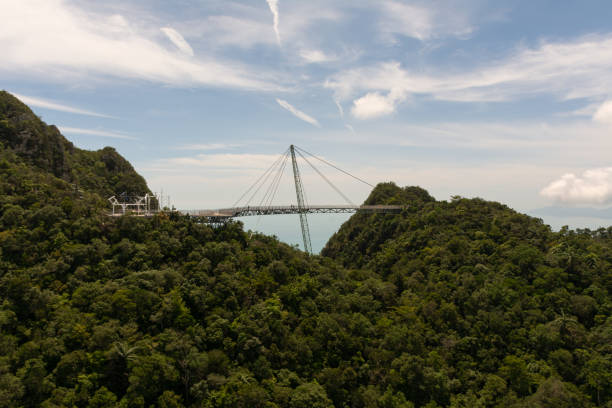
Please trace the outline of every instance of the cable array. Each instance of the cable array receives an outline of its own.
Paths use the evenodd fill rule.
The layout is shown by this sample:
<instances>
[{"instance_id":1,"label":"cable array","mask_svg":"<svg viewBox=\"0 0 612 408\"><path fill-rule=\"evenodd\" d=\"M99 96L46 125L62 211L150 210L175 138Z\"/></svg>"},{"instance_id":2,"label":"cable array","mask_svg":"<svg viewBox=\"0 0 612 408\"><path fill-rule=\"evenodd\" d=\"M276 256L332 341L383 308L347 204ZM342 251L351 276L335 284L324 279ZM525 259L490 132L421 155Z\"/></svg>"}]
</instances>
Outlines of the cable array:
<instances>
[{"instance_id":1,"label":"cable array","mask_svg":"<svg viewBox=\"0 0 612 408\"><path fill-rule=\"evenodd\" d=\"M303 188L299 169L295 152L303 160L336 192L350 205L354 206L353 202L317 168L307 156L317 160L368 186L373 187L373 185L327 161L292 144L284 153L280 155L252 185L240 197L233 205L234 208L248 196L248 198L242 207L249 207L252 202L262 190L263 194L258 202L258 207L263 208L271 206L278 191L286 167L290 157L292 165L301 226L304 243L304 250L308 253L312 252L310 241L310 234L306 214L310 206L307 198L305 189ZM257 220L256 225L259 225L261 213Z\"/></svg>"},{"instance_id":2,"label":"cable array","mask_svg":"<svg viewBox=\"0 0 612 408\"><path fill-rule=\"evenodd\" d=\"M369 183L358 177L353 175L346 171L323 159L313 154L308 152L303 149L296 146L296 149L318 160L339 171L373 188L375 187L375 186Z\"/></svg>"},{"instance_id":3,"label":"cable array","mask_svg":"<svg viewBox=\"0 0 612 408\"><path fill-rule=\"evenodd\" d=\"M272 206L277 193L288 162L290 157L290 148L287 148L265 171L240 197L231 207L236 207L242 202L242 207L246 207L256 201L260 207ZM315 155L297 146L294 146L295 150L300 158L315 172L347 203L351 205L356 205L318 168L312 161L312 158L370 187L375 187L366 181ZM307 207L309 206L309 201L307 197L306 191L303 191L304 200ZM258 194L263 191L263 195L257 200ZM246 201L242 201L247 197Z\"/></svg>"},{"instance_id":4,"label":"cable array","mask_svg":"<svg viewBox=\"0 0 612 408\"><path fill-rule=\"evenodd\" d=\"M284 153L279 156L271 166L267 168L265 172L248 188L232 206L232 207L236 207L252 190L254 192L245 203L243 207L249 206L250 203L257 194L266 183L270 176L274 171L274 170L284 158L286 160L289 154L289 147Z\"/></svg>"},{"instance_id":5,"label":"cable array","mask_svg":"<svg viewBox=\"0 0 612 408\"><path fill-rule=\"evenodd\" d=\"M297 149L298 155L308 164L309 164L311 168L323 178L327 183L333 189L348 203L352 205L354 205L354 203L335 186L330 180L311 163L300 151L298 147Z\"/></svg>"}]
</instances>

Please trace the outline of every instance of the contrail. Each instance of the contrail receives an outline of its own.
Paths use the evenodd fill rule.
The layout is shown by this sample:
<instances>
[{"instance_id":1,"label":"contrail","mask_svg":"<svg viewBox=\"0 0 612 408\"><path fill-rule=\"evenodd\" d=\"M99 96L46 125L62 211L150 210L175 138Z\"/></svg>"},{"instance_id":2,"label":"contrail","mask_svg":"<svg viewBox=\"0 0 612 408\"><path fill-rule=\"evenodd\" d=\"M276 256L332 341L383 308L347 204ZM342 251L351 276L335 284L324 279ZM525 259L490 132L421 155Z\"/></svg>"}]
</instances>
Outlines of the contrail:
<instances>
[{"instance_id":1,"label":"contrail","mask_svg":"<svg viewBox=\"0 0 612 408\"><path fill-rule=\"evenodd\" d=\"M290 112L295 116L300 119L316 127L320 127L319 122L314 118L304 112L299 110L292 105L286 101L277 98L276 100L279 105Z\"/></svg>"},{"instance_id":2,"label":"contrail","mask_svg":"<svg viewBox=\"0 0 612 408\"><path fill-rule=\"evenodd\" d=\"M266 0L271 12L273 15L273 26L276 36L278 44L280 45L280 41L279 24L278 0Z\"/></svg>"},{"instance_id":3,"label":"contrail","mask_svg":"<svg viewBox=\"0 0 612 408\"><path fill-rule=\"evenodd\" d=\"M341 117L344 118L344 111L342 106L338 100L339 99L334 99L334 101L339 111Z\"/></svg>"}]
</instances>

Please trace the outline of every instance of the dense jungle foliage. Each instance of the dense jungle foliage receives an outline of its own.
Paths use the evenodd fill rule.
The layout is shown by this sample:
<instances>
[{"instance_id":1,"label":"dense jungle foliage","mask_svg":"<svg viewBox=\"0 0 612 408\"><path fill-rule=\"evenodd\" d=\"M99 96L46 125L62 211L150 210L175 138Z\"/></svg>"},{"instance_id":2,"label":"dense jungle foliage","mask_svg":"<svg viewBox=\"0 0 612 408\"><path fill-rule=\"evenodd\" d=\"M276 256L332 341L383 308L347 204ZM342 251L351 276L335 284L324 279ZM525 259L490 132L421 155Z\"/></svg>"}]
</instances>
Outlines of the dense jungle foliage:
<instances>
[{"instance_id":1,"label":"dense jungle foliage","mask_svg":"<svg viewBox=\"0 0 612 408\"><path fill-rule=\"evenodd\" d=\"M329 241L321 256L309 256L271 237L245 232L239 222L214 229L189 218L166 212L152 218L106 218L104 195L118 187L117 173L134 171L115 151L110 168L101 152L85 152L69 146L54 128L45 126L18 102L4 94L0 107L0 407L352 407L359 408L432 407L612 407L612 302L612 229L553 232L541 222L497 203L456 197L449 202L437 201L419 187L400 188L391 183L378 184L366 203L400 203L408 206L400 215L356 214ZM146 183L134 172L124 191L147 192ZM32 155L28 145L42 150Z\"/></svg>"},{"instance_id":2,"label":"dense jungle foliage","mask_svg":"<svg viewBox=\"0 0 612 408\"><path fill-rule=\"evenodd\" d=\"M134 170L130 163L121 156L111 146L97 151L90 151L79 149L63 137L55 126L48 126L43 122L24 104L7 92L0 90L0 141L6 149L10 150L19 156L25 164L36 168L72 184L74 188L81 188L90 192L95 192L106 198L114 194L125 192L129 194L138 193L143 194L148 191L145 180Z\"/></svg>"}]
</instances>

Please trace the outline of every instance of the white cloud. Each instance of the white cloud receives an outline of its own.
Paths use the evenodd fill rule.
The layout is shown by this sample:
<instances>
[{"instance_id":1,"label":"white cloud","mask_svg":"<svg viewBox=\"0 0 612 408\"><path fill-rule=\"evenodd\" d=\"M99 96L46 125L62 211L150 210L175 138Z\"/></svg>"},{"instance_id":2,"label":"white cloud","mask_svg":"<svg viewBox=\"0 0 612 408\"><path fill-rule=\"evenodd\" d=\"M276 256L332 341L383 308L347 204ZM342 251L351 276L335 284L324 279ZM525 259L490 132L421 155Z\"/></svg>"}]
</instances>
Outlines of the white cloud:
<instances>
[{"instance_id":1,"label":"white cloud","mask_svg":"<svg viewBox=\"0 0 612 408\"><path fill-rule=\"evenodd\" d=\"M351 133L355 134L355 131L352 125L348 124L345 124L345 126Z\"/></svg>"},{"instance_id":2,"label":"white cloud","mask_svg":"<svg viewBox=\"0 0 612 408\"><path fill-rule=\"evenodd\" d=\"M7 72L13 75L41 77L73 83L80 79L84 81L114 77L145 80L178 86L204 86L227 87L256 90L279 90L278 79L259 70L251 70L240 64L227 62L217 58L188 58L169 51L152 34L152 27L144 28L129 22L124 16L114 15L108 16L85 11L64 0L0 0L3 22L0 26L0 43L2 47L2 61L0 73Z\"/></svg>"},{"instance_id":3,"label":"white cloud","mask_svg":"<svg viewBox=\"0 0 612 408\"><path fill-rule=\"evenodd\" d=\"M597 103L590 103L577 109L567 112L560 112L555 115L564 117L571 116L577 116L588 117L593 118L593 116L600 107L601 106L601 102Z\"/></svg>"},{"instance_id":4,"label":"white cloud","mask_svg":"<svg viewBox=\"0 0 612 408\"><path fill-rule=\"evenodd\" d=\"M283 40L288 41L303 45L319 42L323 44L329 44L329 37L320 29L324 28L336 27L346 16L346 7L340 2L336 3L325 0L319 1L312 0L306 1L284 3L283 14Z\"/></svg>"},{"instance_id":5,"label":"white cloud","mask_svg":"<svg viewBox=\"0 0 612 408\"><path fill-rule=\"evenodd\" d=\"M146 172L163 173L169 176L181 177L191 175L205 178L210 181L232 184L244 185L244 190L259 176L275 162L279 159L279 155L248 153L218 153L209 152L155 160L145 164L142 170Z\"/></svg>"},{"instance_id":6,"label":"white cloud","mask_svg":"<svg viewBox=\"0 0 612 408\"><path fill-rule=\"evenodd\" d=\"M525 95L550 94L566 99L600 97L612 93L612 33L604 36L588 37L572 42L564 43L544 43L535 49L523 49L502 61L458 74L451 75L437 72L423 73L411 72L396 61L380 63L376 65L348 70L335 75L326 81L325 86L334 90L336 98L343 100L353 98L360 93L401 91L407 95L412 94L428 95L441 100L469 102L514 100ZM365 100L378 101L381 106L383 101L379 98L370 97ZM393 112L388 103L385 111L389 113Z\"/></svg>"},{"instance_id":7,"label":"white cloud","mask_svg":"<svg viewBox=\"0 0 612 408\"><path fill-rule=\"evenodd\" d=\"M192 57L194 56L194 51L190 45L179 32L174 29L170 27L162 27L161 30L179 50L183 53Z\"/></svg>"},{"instance_id":8,"label":"white cloud","mask_svg":"<svg viewBox=\"0 0 612 408\"><path fill-rule=\"evenodd\" d=\"M323 63L333 61L337 59L337 57L332 55L325 54L323 51L314 49L304 49L300 51L300 56L305 62L310 63Z\"/></svg>"},{"instance_id":9,"label":"white cloud","mask_svg":"<svg viewBox=\"0 0 612 408\"><path fill-rule=\"evenodd\" d=\"M287 48L284 52L299 57L300 62L306 61L299 54L304 50L317 50L321 44L328 45L328 38L316 29L330 23L336 24L344 15L339 5L326 2L309 1L283 3L283 16L282 25L279 20L279 38L274 29L270 30L270 8L259 7L256 2L243 3L239 5L231 2L225 2L220 15L218 7L214 9L209 16L181 23L181 33L201 43L206 43L206 49L221 49L225 47L236 47L242 49L248 49L257 46L277 46L279 42L281 24L282 26L282 41L293 46ZM338 55L330 54L325 54L327 59L331 58L338 59ZM322 56L306 52L305 58ZM353 58L356 51L350 50L346 53Z\"/></svg>"},{"instance_id":10,"label":"white cloud","mask_svg":"<svg viewBox=\"0 0 612 408\"><path fill-rule=\"evenodd\" d=\"M258 44L271 45L276 44L275 34L269 29L269 23L254 19L250 16L246 17L221 15L223 16L210 16L204 20L192 24L190 31L193 36L197 36L206 41L209 48L225 47L230 46L242 48L250 48Z\"/></svg>"},{"instance_id":11,"label":"white cloud","mask_svg":"<svg viewBox=\"0 0 612 408\"><path fill-rule=\"evenodd\" d=\"M344 118L344 110L340 102L336 99L334 99L334 102L337 107L341 118Z\"/></svg>"},{"instance_id":12,"label":"white cloud","mask_svg":"<svg viewBox=\"0 0 612 408\"><path fill-rule=\"evenodd\" d=\"M299 110L286 101L277 98L276 100L279 105L290 112L295 116L300 119L315 126L319 127L320 125L318 121L314 118L307 114Z\"/></svg>"},{"instance_id":13,"label":"white cloud","mask_svg":"<svg viewBox=\"0 0 612 408\"><path fill-rule=\"evenodd\" d=\"M101 117L110 118L111 116L75 107L67 105L46 99L13 93L13 95L19 99L24 103L30 106L52 110L65 112L83 115Z\"/></svg>"},{"instance_id":14,"label":"white cloud","mask_svg":"<svg viewBox=\"0 0 612 408\"><path fill-rule=\"evenodd\" d=\"M86 129L82 128L66 127L62 126L58 127L61 133L70 134L88 135L95 136L113 138L119 139L134 140L139 140L138 138L118 132L101 130L93 129Z\"/></svg>"},{"instance_id":15,"label":"white cloud","mask_svg":"<svg viewBox=\"0 0 612 408\"><path fill-rule=\"evenodd\" d=\"M610 162L609 152L612 151L612 140L609 126L598 125L589 120L579 120L555 122L523 121L514 121L508 122L438 122L419 125L385 121L379 122L361 122L357 134L334 130L330 128L309 136L319 143L334 144L348 144L367 153L372 150L372 146L385 147L389 153L401 150L408 152L416 151L433 154L426 159L439 166L440 161L468 161L486 167L489 163L502 161L517 164L531 164L545 168L553 166L559 169L543 180L536 193L546 184L565 171L568 162L577 167L585 168L603 166Z\"/></svg>"},{"instance_id":16,"label":"white cloud","mask_svg":"<svg viewBox=\"0 0 612 408\"><path fill-rule=\"evenodd\" d=\"M583 204L598 205L612 203L612 167L606 168L598 168L585 171L579 176L572 173L565 174L560 178L552 182L541 191L541 195L559 202L569 204Z\"/></svg>"},{"instance_id":17,"label":"white cloud","mask_svg":"<svg viewBox=\"0 0 612 408\"><path fill-rule=\"evenodd\" d=\"M222 154L201 154L191 157L181 157L166 159L162 161L171 164L175 164L189 166L213 168L218 170L237 169L265 169L271 165L278 157L278 155L256 154L235 154L226 153Z\"/></svg>"},{"instance_id":18,"label":"white cloud","mask_svg":"<svg viewBox=\"0 0 612 408\"><path fill-rule=\"evenodd\" d=\"M381 1L380 5L382 13L382 18L379 24L379 30L393 41L396 35L402 35L424 41L434 38L449 35L462 37L472 32L474 28L469 22L469 17L466 13L467 7L463 4L456 4L452 1L431 3L418 4L407 4L396 1Z\"/></svg>"},{"instance_id":19,"label":"white cloud","mask_svg":"<svg viewBox=\"0 0 612 408\"><path fill-rule=\"evenodd\" d=\"M433 29L433 18L431 9L391 1L387 1L382 4L385 17L380 25L382 31L392 34L400 34L422 40L428 39L432 35Z\"/></svg>"},{"instance_id":20,"label":"white cloud","mask_svg":"<svg viewBox=\"0 0 612 408\"><path fill-rule=\"evenodd\" d=\"M266 0L271 12L273 16L273 28L276 36L277 42L280 46L281 39L280 41L279 23L279 19L278 0Z\"/></svg>"},{"instance_id":21,"label":"white cloud","mask_svg":"<svg viewBox=\"0 0 612 408\"><path fill-rule=\"evenodd\" d=\"M351 112L353 116L359 119L370 119L390 114L394 112L397 104L405 99L405 95L402 91L392 90L386 96L376 92L369 93L362 97L355 100L351 109Z\"/></svg>"},{"instance_id":22,"label":"white cloud","mask_svg":"<svg viewBox=\"0 0 612 408\"><path fill-rule=\"evenodd\" d=\"M600 105L597 109L593 115L593 120L599 122L608 124L612 124L612 101L609 100Z\"/></svg>"},{"instance_id":23,"label":"white cloud","mask_svg":"<svg viewBox=\"0 0 612 408\"><path fill-rule=\"evenodd\" d=\"M369 119L389 114L395 111L395 106L393 101L377 92L371 92L353 102L353 106L351 112L357 119Z\"/></svg>"},{"instance_id":24,"label":"white cloud","mask_svg":"<svg viewBox=\"0 0 612 408\"><path fill-rule=\"evenodd\" d=\"M176 150L217 150L230 149L238 147L243 146L242 144L236 144L214 143L205 143L203 144L190 144L176 147Z\"/></svg>"}]
</instances>

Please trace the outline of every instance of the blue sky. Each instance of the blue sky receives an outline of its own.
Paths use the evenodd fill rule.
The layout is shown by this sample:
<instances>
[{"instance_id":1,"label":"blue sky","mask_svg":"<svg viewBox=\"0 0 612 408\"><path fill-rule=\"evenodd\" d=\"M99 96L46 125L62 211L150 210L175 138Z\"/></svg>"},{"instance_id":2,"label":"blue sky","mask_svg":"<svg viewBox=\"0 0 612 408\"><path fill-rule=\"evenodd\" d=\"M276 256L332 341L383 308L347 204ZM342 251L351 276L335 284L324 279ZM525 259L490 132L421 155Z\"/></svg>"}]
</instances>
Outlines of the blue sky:
<instances>
[{"instance_id":1,"label":"blue sky","mask_svg":"<svg viewBox=\"0 0 612 408\"><path fill-rule=\"evenodd\" d=\"M291 142L328 159L372 183L392 180L401 185L420 185L440 200L456 195L501 201L522 212L549 206L607 207L612 200L612 5L607 1L393 1L389 0L323 1L109 0L0 0L4 23L0 28L0 87L18 95L49 123L56 124L75 145L93 150L110 144L134 164L155 191L164 190L178 208L215 208L230 205ZM316 174L304 170L304 181L311 203L343 202ZM370 189L331 171L327 174L356 202L365 199ZM283 204L294 199L289 176L276 201ZM538 214L556 227L574 222ZM596 227L609 221L592 219L583 226Z\"/></svg>"}]
</instances>

